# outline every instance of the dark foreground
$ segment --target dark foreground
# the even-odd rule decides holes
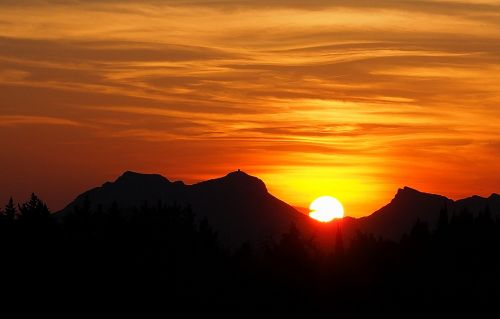
[[[129,315],[141,317],[207,317],[214,314],[218,317],[241,318],[328,318],[386,317],[404,318],[448,317],[452,316],[497,317],[500,292],[500,221],[494,220],[487,208],[477,217],[466,211],[450,214],[443,210],[437,229],[431,229],[424,223],[417,221],[411,231],[398,242],[386,241],[361,232],[351,242],[343,239],[340,231],[332,241],[328,253],[315,248],[314,238],[304,238],[294,226],[280,240],[255,247],[248,245],[229,251],[218,240],[208,221],[196,222],[188,208],[145,205],[126,217],[117,206],[91,211],[89,202],[63,218],[52,215],[41,201],[34,195],[30,202],[19,206],[7,205],[0,215],[0,246],[1,302],[3,309],[12,308],[19,313],[26,311],[71,317],[83,314],[99,317],[106,315]]]

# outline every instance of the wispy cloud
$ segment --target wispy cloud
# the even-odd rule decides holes
[[[0,126],[6,126],[29,125],[52,125],[75,126],[80,126],[81,124],[75,121],[70,120],[62,118],[57,118],[41,116],[34,116],[12,115],[13,116],[5,115],[0,115]]]

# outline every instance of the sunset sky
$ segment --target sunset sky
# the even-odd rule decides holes
[[[373,212],[391,199],[398,188],[406,185],[456,199],[474,194],[488,196],[500,189],[500,0],[361,1],[311,0],[219,0],[69,1],[0,0],[0,198],[2,206],[11,195],[20,202],[35,190],[53,211],[61,208],[82,191],[113,179],[126,170],[159,173],[170,179],[191,183],[224,175],[239,168],[264,180],[272,194],[293,205],[307,207],[314,198],[323,195],[335,196],[344,204],[346,215],[361,216]]]

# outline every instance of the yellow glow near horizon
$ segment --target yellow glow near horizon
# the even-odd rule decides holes
[[[337,199],[330,196],[321,196],[313,201],[310,206],[310,212],[309,216],[319,221],[324,222],[329,222],[335,219],[344,217],[344,209],[341,203]]]
[[[326,164],[317,167],[303,166],[281,166],[277,171],[260,173],[257,169],[252,169],[251,173],[260,177],[265,181],[270,192],[279,198],[285,199],[288,203],[301,208],[307,208],[311,202],[319,194],[333,194],[343,205],[350,216],[362,216],[369,212],[373,212],[386,204],[390,200],[397,190],[389,184],[384,184],[372,176],[387,174],[380,164],[367,161],[354,162],[362,157],[349,156],[333,155],[328,157],[324,156],[323,160]],[[340,163],[351,163],[355,168],[345,165]],[[309,160],[304,157],[304,161]]]

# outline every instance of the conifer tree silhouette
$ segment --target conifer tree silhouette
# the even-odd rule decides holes
[[[29,201],[19,206],[20,218],[22,220],[36,222],[48,217],[50,214],[49,210],[46,204],[39,199],[35,193],[32,193]]]
[[[295,224],[277,240],[270,239],[265,247],[247,245],[235,250],[226,249],[218,239],[216,230],[211,227],[209,218],[197,219],[189,208],[159,204],[155,206],[145,204],[131,212],[115,203],[107,210],[86,200],[54,227],[53,218],[44,202],[33,193],[29,202],[16,206],[11,198],[0,215],[0,234],[2,287],[21,287],[25,290],[41,287],[58,287],[71,300],[87,300],[86,306],[91,307],[93,295],[120,296],[131,303],[140,305],[140,298],[157,301],[158,309],[171,316],[174,310],[204,314],[222,309],[234,317],[254,311],[256,315],[274,315],[283,317],[328,317],[336,314],[345,317],[418,317],[419,312],[441,311],[444,318],[461,313],[461,307],[470,307],[474,311],[491,308],[495,311],[500,292],[500,222],[492,217],[494,206],[486,208],[477,215],[461,212],[449,219],[446,206],[441,210],[436,228],[430,228],[428,223],[417,219],[403,241],[391,241],[376,237],[368,232],[359,232],[349,241],[348,228],[333,224],[336,229],[325,251],[314,250],[304,232]],[[92,297],[83,288],[93,288]],[[389,309],[389,316],[382,316]],[[51,243],[46,238],[55,238]]]
[[[6,217],[8,220],[12,221],[15,219],[18,212],[14,203],[14,201],[12,197],[10,197],[10,198],[3,212],[3,213]]]

